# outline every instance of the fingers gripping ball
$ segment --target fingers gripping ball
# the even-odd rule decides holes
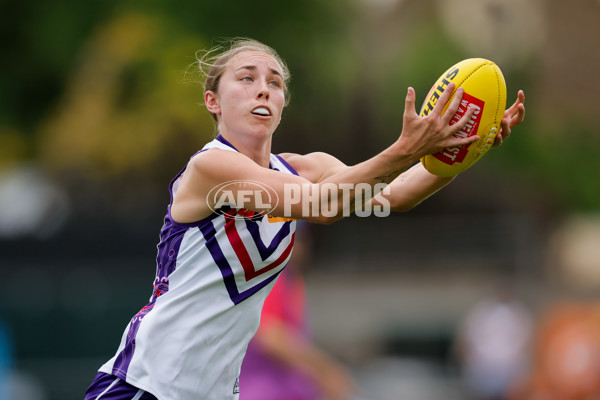
[[[450,121],[450,125],[456,123],[466,112],[469,106],[475,107],[475,111],[470,121],[454,136],[463,137],[479,135],[481,139],[468,146],[447,148],[437,153],[422,157],[421,162],[428,171],[436,175],[446,177],[454,176],[470,167],[484,155],[493,145],[495,137],[499,131],[506,104],[506,85],[502,72],[496,64],[488,60],[480,58],[473,58],[461,61],[446,71],[435,83],[426,98],[420,112],[420,116],[426,116],[432,111],[437,101],[446,87],[453,81],[456,85],[455,91],[458,87],[463,87],[464,93],[459,109]],[[444,112],[454,97],[454,93],[445,108]]]

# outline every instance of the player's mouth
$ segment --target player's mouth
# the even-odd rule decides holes
[[[271,112],[269,108],[262,106],[261,106],[254,108],[251,112],[252,114],[260,116],[267,117],[271,116]]]

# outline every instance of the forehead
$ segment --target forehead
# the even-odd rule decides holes
[[[234,71],[240,68],[247,67],[258,67],[263,65],[269,68],[277,71],[281,74],[282,70],[280,65],[274,57],[266,53],[259,51],[251,50],[247,50],[239,53],[232,57],[228,64],[229,67]]]

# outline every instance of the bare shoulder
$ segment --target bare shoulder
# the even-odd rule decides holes
[[[245,156],[237,152],[219,149],[211,149],[199,153],[192,157],[188,165],[192,170],[204,172],[204,174],[213,172],[213,173],[218,174],[224,172],[224,168],[226,169],[247,168],[249,164],[252,164],[251,160]]]
[[[247,175],[252,173],[258,166],[247,157],[239,153],[220,149],[210,149],[194,155],[189,162],[183,177],[180,187],[181,192],[190,193],[197,195],[203,196],[216,185],[228,181],[236,179],[247,179]]]
[[[209,149],[193,156],[189,162],[175,193],[171,210],[171,215],[176,222],[189,223],[201,220],[210,214],[212,210],[207,198],[208,193],[218,184],[234,179],[251,170],[252,164],[248,158],[236,152],[218,149]]]
[[[292,153],[282,153],[279,155],[297,171],[299,175],[312,182],[317,183],[342,169],[347,167],[344,163],[335,157],[325,152],[314,152],[303,155]]]

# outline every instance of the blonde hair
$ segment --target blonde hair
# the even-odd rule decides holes
[[[289,104],[289,93],[288,84],[290,80],[290,73],[286,64],[273,48],[253,39],[245,38],[233,38],[228,41],[227,45],[218,45],[208,50],[201,50],[196,53],[196,63],[193,64],[198,70],[204,82],[204,93],[209,90],[217,94],[220,80],[230,60],[238,54],[248,51],[256,51],[264,53],[274,58],[281,70],[283,81],[283,87],[285,98],[285,105]],[[211,115],[216,122],[217,119],[216,115],[211,113]]]

